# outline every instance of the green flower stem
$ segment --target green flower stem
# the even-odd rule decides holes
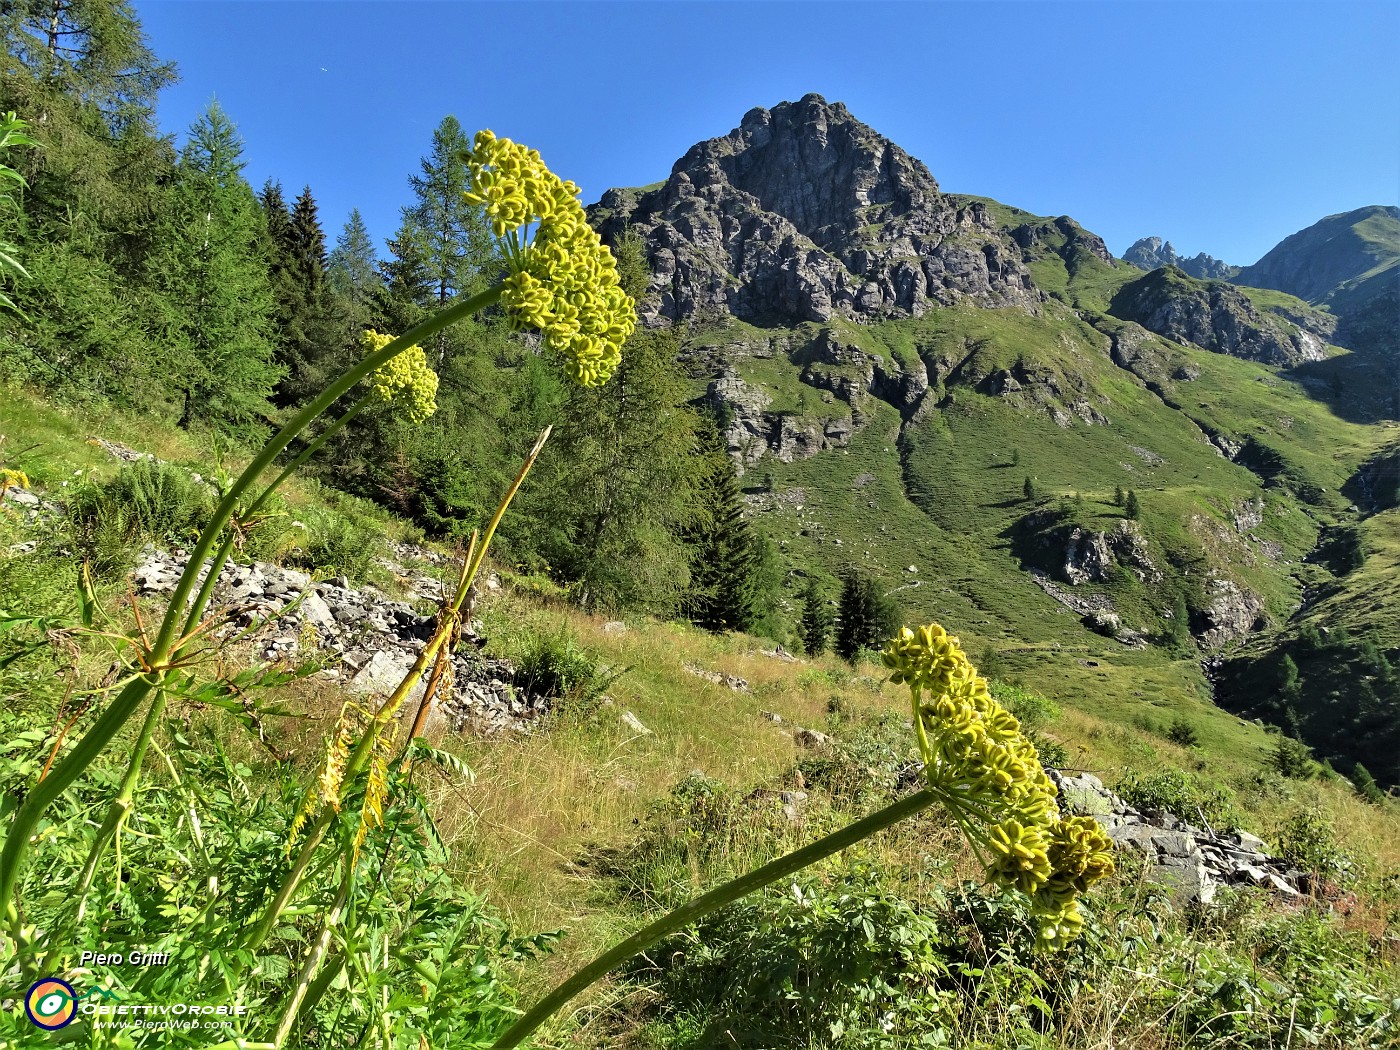
[[[123,689],[63,761],[59,762],[30,792],[9,826],[0,856],[0,914],[8,911],[24,857],[43,812],[76,780],[116,736],[153,689],[163,682],[166,661],[201,566],[212,550],[219,534],[236,510],[239,501],[290,442],[345,393],[400,352],[499,300],[504,286],[499,284],[435,315],[357,363],[302,410],[274,436],[234,483],[203,530],[172,596],[158,636],[147,658],[158,670],[133,680]]]
[[[323,430],[321,434],[302,451],[243,513],[244,517],[254,515],[292,473],[309,461],[324,445],[328,439],[359,415],[373,400],[373,395],[366,395],[339,418]],[[236,536],[231,531],[215,557],[201,589],[197,596],[184,625],[183,632],[186,636],[195,629],[208,605],[218,578],[231,553]]]
[[[140,770],[154,733],[167,703],[168,694],[161,689],[149,708],[118,793],[112,802],[106,817],[90,850],[74,894],[79,902],[74,925],[81,924],[87,905],[86,897],[100,857],[128,817],[133,807],[134,792],[139,779]]]
[[[923,720],[920,702],[920,691],[918,687],[911,683],[910,687],[913,724],[916,730],[918,744],[921,758],[926,767],[932,765],[933,757]]]
[[[572,999],[621,963],[689,924],[763,887],[844,849],[942,800],[941,794],[929,789],[924,789],[809,845],[775,860],[706,893],[673,911],[605,952],[565,981],[514,1022],[492,1045],[491,1050],[505,1050],[518,1046],[544,1022]]]
[[[552,429],[546,426],[499,505],[474,558],[470,559],[447,615],[440,618],[438,629],[419,653],[412,667],[389,697],[383,702],[370,725],[347,760],[341,783],[351,784],[367,763],[378,734],[394,715],[448,639],[451,618],[459,613],[473,578],[483,559],[491,538],[550,435]],[[335,810],[325,804],[315,823],[306,834],[303,846],[291,870],[242,946],[249,952],[256,951],[264,942],[293,895],[310,863],[312,855],[335,816]]]
[[[154,674],[132,678],[63,761],[57,763],[44,778],[32,788],[10,825],[0,855],[0,908],[9,909],[25,851],[42,814],[102,751],[159,682]]]

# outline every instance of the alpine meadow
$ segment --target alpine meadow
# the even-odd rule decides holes
[[[1120,257],[1079,221],[942,188],[929,167],[829,96],[755,99],[662,170],[599,193],[480,106],[445,94],[401,183],[397,229],[377,243],[375,199],[328,227],[315,186],[249,181],[268,156],[216,99],[179,135],[162,131],[157,104],[180,77],[127,0],[24,0],[0,5],[6,43],[0,75],[0,1048],[831,1050],[1383,1050],[1400,1046],[1400,206],[1362,203],[1296,231],[1248,266],[1144,236]],[[514,5],[473,6],[488,22]],[[402,5],[420,19],[450,7]]]

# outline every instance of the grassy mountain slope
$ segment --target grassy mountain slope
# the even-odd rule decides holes
[[[1362,619],[1344,598],[1305,606],[1305,596],[1352,586],[1312,553],[1317,543],[1351,520],[1348,482],[1384,441],[1371,368],[1356,355],[1331,346],[1324,360],[1289,366],[1258,363],[1162,338],[1107,312],[1126,285],[1154,278],[1105,255],[1097,239],[1066,218],[1048,219],[983,198],[977,200],[1024,249],[1023,261],[1048,299],[1037,310],[945,307],[915,317],[861,325],[840,318],[788,328],[759,328],[736,321],[691,332],[691,373],[703,383],[726,368],[768,399],[764,418],[784,428],[817,432],[833,418],[855,427],[848,444],[804,457],[772,448],[749,467],[756,517],[786,557],[793,591],[808,572],[832,579],[852,565],[877,576],[912,618],[944,619],[983,648],[1005,650],[1016,674],[1112,718],[1140,714],[1144,696],[1165,707],[1196,705],[1211,694],[1192,647],[1183,648],[1174,619],[1184,601],[1194,634],[1212,643],[1266,650],[1288,636],[1300,613],[1325,623]],[[1243,288],[1265,330],[1331,332],[1336,323],[1325,311],[1278,290]],[[1037,585],[1030,573],[1041,572],[1073,600],[1107,605],[1150,644],[1142,650],[1100,636]],[[1098,576],[1071,586],[1065,566],[1070,545],[1097,535],[1122,546]],[[1213,632],[1228,587],[1238,587],[1245,600],[1231,632]],[[1130,527],[1113,499],[1116,487],[1138,493],[1142,520]],[[926,373],[929,386],[918,401],[887,377]],[[1074,682],[1090,658],[1100,679],[1089,700]],[[829,363],[812,364],[813,348],[838,344],[846,349]],[[1386,568],[1380,539],[1358,580]],[[1365,607],[1384,608],[1387,623],[1397,605],[1382,587]],[[1211,284],[1174,273],[1188,295]],[[1366,533],[1383,533],[1388,522],[1372,520]],[[1029,476],[1036,495],[1026,500],[1022,487]],[[1141,534],[1136,548],[1123,529]]]

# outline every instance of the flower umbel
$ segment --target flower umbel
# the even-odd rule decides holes
[[[478,132],[466,157],[472,185],[465,198],[484,209],[509,271],[501,299],[515,327],[540,329],[546,346],[563,356],[567,373],[582,386],[603,385],[620,362],[622,345],[635,327],[635,303],[620,287],[615,259],[588,223],[574,183],[560,179],[544,165],[539,153],[485,130]]]
[[[373,397],[382,403],[396,405],[409,423],[421,423],[435,413],[438,377],[428,364],[425,352],[420,346],[413,345],[398,354],[371,375],[368,380]],[[366,329],[361,338],[361,348],[367,356],[388,345],[394,337]]]
[[[1077,900],[1093,884],[1113,872],[1112,842],[1091,817],[1062,818],[1056,801],[1057,790],[1015,717],[996,702],[955,638],[935,623],[914,630],[905,626],[880,655],[894,682],[908,685],[925,777],[972,842],[988,851],[986,877],[993,883],[1014,888],[1028,896],[1040,926],[1038,944],[1044,948],[1060,947],[1076,936],[1082,926]]]

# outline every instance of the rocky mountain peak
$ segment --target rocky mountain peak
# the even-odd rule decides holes
[[[990,306],[1039,301],[1016,244],[1007,239],[981,202],[961,205],[944,196],[925,165],[857,119],[841,104],[811,93],[797,101],[751,110],[731,133],[695,144],[676,164],[664,184],[645,190],[610,190],[590,212],[605,239],[613,240],[631,227],[643,235],[653,273],[652,295],[643,307],[643,320],[653,325],[724,313],[759,324],[793,324],[841,315],[860,320],[920,314],[930,307],[970,298]]]
[[[810,93],[797,102],[750,110],[731,134],[696,144],[673,167],[673,177],[684,172],[696,186],[713,184],[717,168],[724,183],[754,197],[764,210],[783,216],[800,232],[824,248],[839,246],[853,228],[871,223],[870,209],[877,208],[885,219],[927,207],[939,197],[938,185],[924,164],[855,118],[842,103],[828,103],[819,95]]]
[[[1191,277],[1204,280],[1229,279],[1241,269],[1204,253],[1188,258],[1179,255],[1171,242],[1154,236],[1139,239],[1124,253],[1123,260],[1147,272],[1165,266],[1175,266]]]

